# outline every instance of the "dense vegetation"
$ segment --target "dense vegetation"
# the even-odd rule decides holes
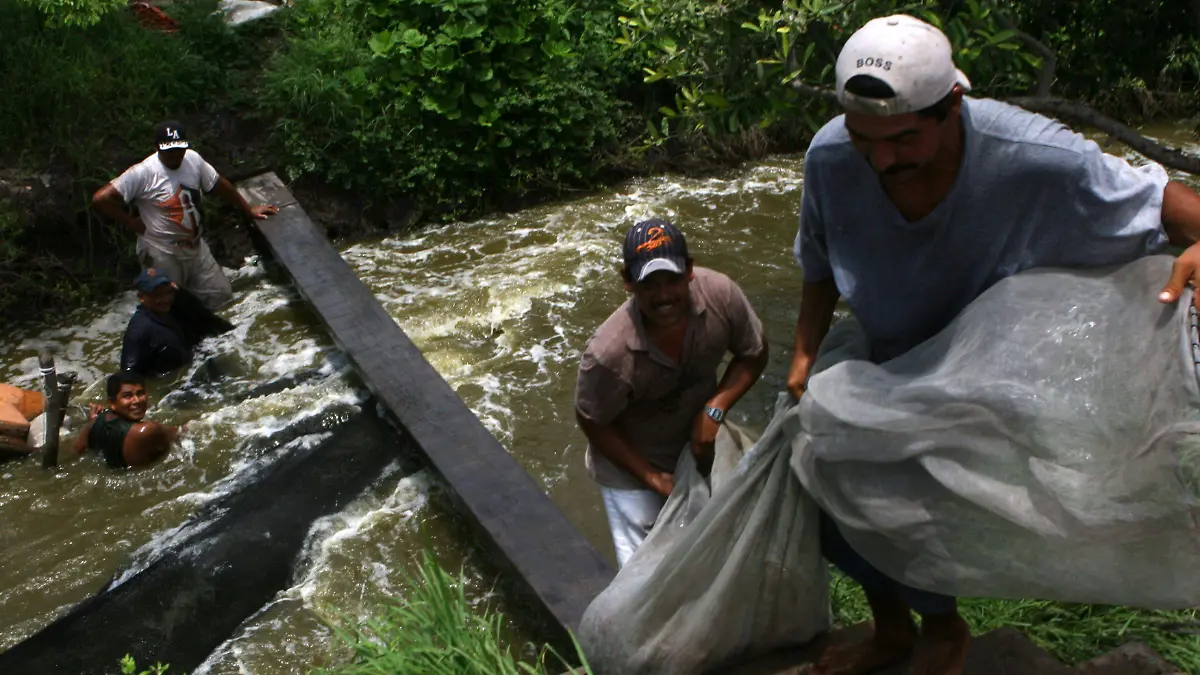
[[[613,15],[561,0],[409,0],[310,0],[298,6],[289,26],[297,35],[268,67],[263,105],[282,120],[279,137],[293,172],[315,172],[342,187],[375,197],[391,194],[418,194],[425,205],[453,215],[486,207],[494,196],[554,190],[571,185],[586,185],[597,176],[596,152],[615,151],[627,134],[622,123],[625,104],[615,95],[622,78],[611,44]]]

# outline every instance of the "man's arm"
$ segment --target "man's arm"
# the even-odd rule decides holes
[[[1186,249],[1175,261],[1170,279],[1159,295],[1160,302],[1169,303],[1177,300],[1189,281],[1195,289],[1200,289],[1200,247],[1196,246],[1200,239],[1200,195],[1181,183],[1172,181],[1167,183],[1163,196],[1162,215],[1163,228],[1172,244]],[[1200,293],[1193,295],[1193,304],[1200,309]]]
[[[89,421],[83,428],[73,443],[71,450],[74,454],[81,455],[85,453],[87,449],[89,440],[90,432],[97,416],[103,411],[104,407],[94,402],[89,404]]]
[[[145,226],[141,219],[133,216],[125,211],[125,200],[110,182],[94,193],[92,201],[93,208],[100,213],[110,218],[136,234],[141,235],[145,233]]]
[[[728,349],[735,356],[728,365],[714,393],[697,414],[693,422],[690,445],[701,475],[708,475],[714,456],[715,441],[721,425],[708,414],[709,407],[721,410],[725,415],[758,380],[766,366],[769,358],[769,348],[761,322],[741,288],[729,279],[727,288],[728,296],[724,302],[731,331]]]
[[[624,434],[613,425],[601,425],[591,421],[576,407],[576,418],[591,447],[608,460],[663,496],[669,496],[673,489],[673,478],[671,474],[657,470],[640,454],[636,451]]]
[[[88,445],[88,440],[93,424],[94,423],[90,422],[86,425],[85,425],[75,440],[71,449],[74,454],[81,455],[86,452]]]
[[[151,421],[144,421],[134,425],[126,435],[123,446],[123,453],[127,463],[131,466],[142,466],[152,463],[168,453],[172,444],[178,439],[179,431],[176,427],[164,425]]]
[[[806,389],[808,377],[822,341],[830,329],[835,308],[840,295],[834,280],[830,279],[824,281],[804,283],[801,304],[796,328],[794,350],[787,381],[788,391],[798,400]]]
[[[757,354],[750,356],[736,357],[731,360],[718,386],[715,394],[708,402],[708,406],[718,408],[724,411],[728,412],[759,379],[769,360],[769,348],[764,335],[761,344],[761,348]]]
[[[830,329],[835,308],[840,295],[835,279],[826,233],[826,227],[818,195],[825,194],[832,198],[837,196],[828,190],[822,190],[820,162],[810,151],[806,156],[806,179],[801,202],[800,226],[794,244],[794,256],[802,271],[803,283],[793,351],[786,384],[789,393],[798,400],[805,391],[809,375],[821,343]]]
[[[252,219],[264,219],[279,212],[275,205],[267,204],[252,206],[245,200],[230,181],[224,177],[220,175],[211,192],[229,204],[240,210],[248,217]]]
[[[759,379],[769,360],[769,348],[765,336],[761,336],[761,345],[755,354],[733,358],[728,365],[714,395],[705,403],[705,409],[698,413],[693,423],[691,442],[691,450],[696,460],[697,468],[702,475],[707,476],[710,472],[714,458],[715,442],[720,426],[708,415],[707,408],[718,408],[727,415],[729,411]]]
[[[1189,247],[1200,241],[1200,195],[1184,184],[1176,181],[1169,181],[1166,186],[1163,197],[1162,218],[1163,226],[1169,240],[1173,245],[1184,248]]]

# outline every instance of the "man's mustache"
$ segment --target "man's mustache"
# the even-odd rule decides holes
[[[889,167],[882,172],[883,175],[895,175],[910,170],[919,168],[919,165],[912,163],[906,163],[902,164],[896,164]]]

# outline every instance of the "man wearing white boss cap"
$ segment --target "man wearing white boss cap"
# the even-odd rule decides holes
[[[800,222],[794,250],[805,280],[787,388],[801,398],[818,349],[830,327],[835,303],[843,297],[868,337],[874,362],[889,361],[939,332],[972,301],[998,280],[1033,266],[1091,267],[1123,263],[1163,250],[1169,243],[1186,247],[1158,301],[1175,302],[1186,283],[1200,284],[1200,196],[1169,178],[1157,164],[1136,168],[1054,121],[1001,102],[964,97],[970,82],[953,64],[951,44],[939,30],[910,16],[873,19],[847,41],[836,64],[837,94],[845,113],[819,130],[807,152]],[[822,513],[821,536],[825,557],[863,586],[876,621],[873,640],[826,656],[819,673],[866,673],[911,656],[910,673],[943,675],[961,673],[970,637],[953,598],[911,588],[885,576],[851,548],[833,520]],[[922,615],[920,634],[910,618],[910,609]]]

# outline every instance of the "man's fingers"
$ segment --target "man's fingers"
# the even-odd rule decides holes
[[[1163,288],[1158,297],[1161,302],[1167,303],[1176,301],[1182,292],[1187,282],[1191,280],[1195,271],[1193,265],[1189,262],[1176,259],[1173,265],[1171,275],[1167,285]]]

